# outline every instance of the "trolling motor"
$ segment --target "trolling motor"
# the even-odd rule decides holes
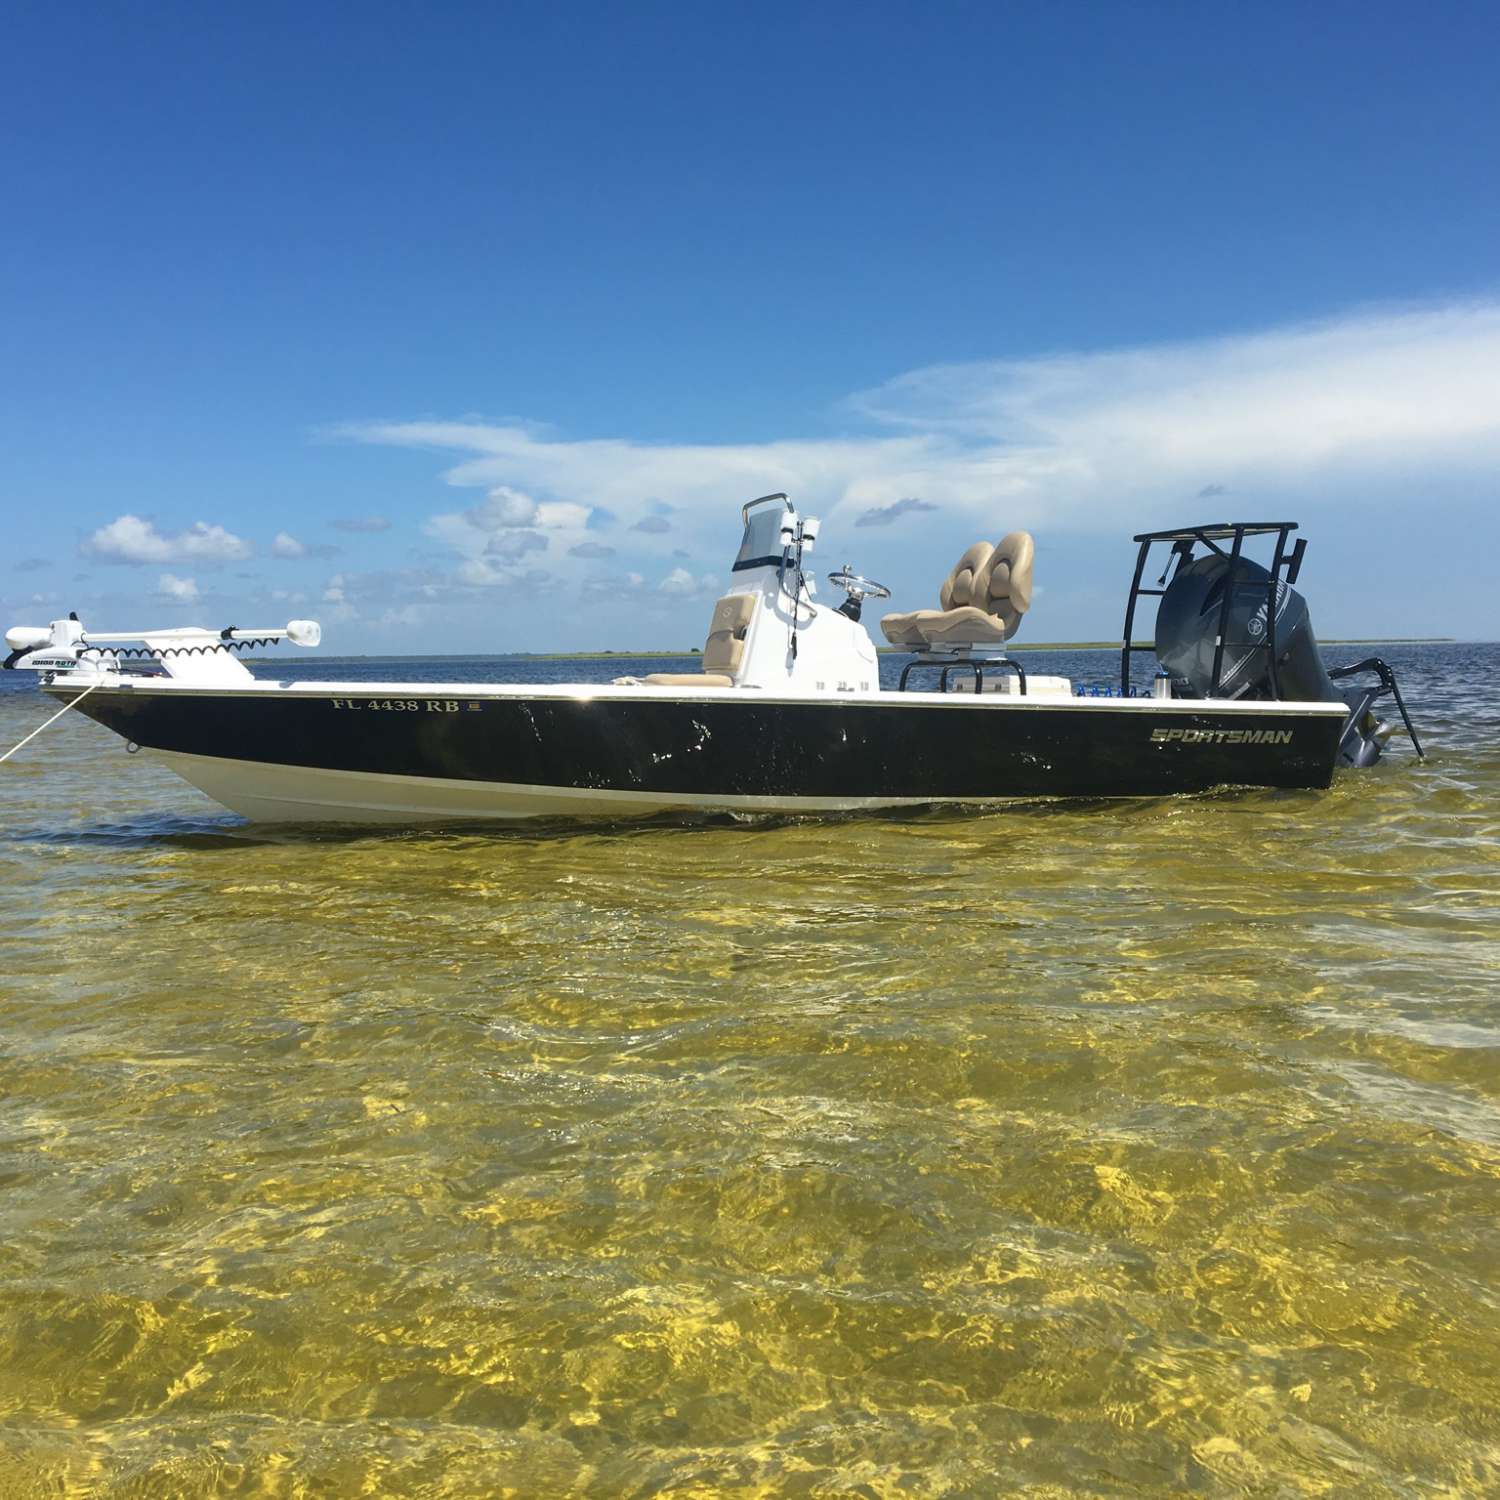
[[[0,669],[37,671],[44,684],[78,683],[83,691],[0,756],[3,763],[98,689],[117,687],[143,675],[140,670],[123,674],[121,665],[144,666],[174,678],[199,685],[233,683],[253,677],[235,654],[284,640],[303,647],[316,647],[321,641],[321,627],[316,621],[291,621],[284,627],[250,630],[230,626],[216,632],[202,627],[178,627],[146,632],[88,633],[75,611],[65,619],[52,621],[48,627],[17,626],[6,632],[5,643],[10,649]]]
[[[60,676],[82,678],[119,675],[122,663],[157,663],[167,675],[199,681],[250,676],[235,654],[285,640],[304,647],[316,647],[322,638],[317,621],[291,621],[284,627],[245,629],[232,626],[216,631],[200,627],[177,627],[141,632],[88,632],[74,613],[45,627],[18,626],[6,631],[5,643],[10,649],[0,668],[14,670],[34,670],[53,680]]]
[[[1159,594],[1154,651],[1177,697],[1343,702],[1349,709],[1338,750],[1341,764],[1363,768],[1375,764],[1396,726],[1378,715],[1377,703],[1390,697],[1420,759],[1424,754],[1389,664],[1376,657],[1330,670],[1323,661],[1305,599],[1293,588],[1307,544],[1304,538],[1286,547],[1295,523],[1229,523],[1140,536],[1141,550],[1127,618],[1126,672],[1130,651],[1129,628],[1138,594]],[[1170,540],[1173,552],[1156,589],[1141,587],[1141,576],[1151,543]],[[1245,537],[1270,534],[1277,538],[1271,569],[1241,554]],[[1371,672],[1377,678],[1374,684],[1349,680]],[[1195,557],[1198,543],[1208,550]]]

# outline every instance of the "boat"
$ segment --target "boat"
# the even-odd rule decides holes
[[[1307,544],[1294,522],[1229,522],[1139,534],[1116,682],[1105,688],[1029,671],[1009,648],[1032,606],[1035,544],[1024,530],[967,547],[938,591],[937,608],[885,615],[881,632],[905,657],[895,684],[885,685],[863,610],[891,591],[847,566],[826,576],[839,602],[820,602],[811,559],[821,526],[779,492],[740,506],[741,539],[728,590],[713,606],[698,670],[575,684],[274,681],[254,676],[239,657],[258,646],[320,644],[316,621],[263,630],[191,628],[97,635],[70,617],[8,632],[6,668],[40,672],[42,691],[104,726],[232,811],[257,822],[377,823],[730,814],[818,815],[942,804],[989,805],[1020,798],[1163,796],[1226,787],[1325,788],[1339,768],[1373,765],[1400,721],[1422,753],[1391,668],[1375,658],[1328,670],[1295,584]],[[1158,600],[1154,644],[1133,639],[1143,599]],[[1167,564],[1153,586],[1147,564],[1164,546]]]

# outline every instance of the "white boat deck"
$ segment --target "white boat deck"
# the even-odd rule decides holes
[[[1019,694],[1010,678],[1003,689],[976,695],[957,686],[948,692],[885,689],[861,691],[830,690],[793,694],[748,687],[712,687],[570,683],[384,682],[356,681],[262,680],[214,685],[181,681],[163,676],[122,676],[115,682],[91,676],[53,681],[45,691],[66,697],[98,682],[97,691],[219,697],[326,698],[349,704],[350,711],[362,711],[373,701],[404,705],[391,711],[419,711],[434,702],[462,704],[470,700],[670,701],[675,702],[740,702],[898,707],[939,707],[967,712],[1056,710],[1060,707],[1098,713],[1149,713],[1344,716],[1349,711],[1343,703],[1281,701],[1095,696],[1044,690]]]

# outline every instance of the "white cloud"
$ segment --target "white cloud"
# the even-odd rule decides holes
[[[423,528],[430,537],[444,544],[462,556],[477,556],[482,555],[488,543],[490,532],[473,524],[468,513],[441,513],[429,518]]]
[[[270,552],[273,557],[281,559],[294,559],[304,557],[308,550],[304,544],[284,531],[279,531],[271,543]]]
[[[197,584],[193,579],[179,577],[170,573],[162,573],[158,579],[157,596],[161,599],[184,604],[196,602],[200,598]]]
[[[593,513],[591,506],[569,501],[538,502],[526,492],[507,485],[492,486],[482,502],[461,512],[442,513],[429,518],[424,528],[430,536],[450,547],[464,562],[456,575],[460,581],[478,587],[508,580],[511,576],[495,565],[495,559],[517,559],[529,551],[546,551],[549,544],[543,530],[560,534],[564,542],[583,536]]]
[[[466,559],[459,564],[454,577],[459,583],[470,587],[485,588],[504,585],[513,590],[518,588],[533,589],[548,580],[551,575],[540,569],[520,569],[516,559],[482,556]]]
[[[364,572],[344,571],[330,576],[319,599],[324,620],[347,622],[359,620],[378,630],[395,618],[395,613],[408,608],[419,609],[451,601],[453,580],[433,570],[415,567]]]
[[[659,583],[658,588],[661,593],[681,597],[695,597],[717,593],[719,581],[715,575],[707,574],[696,576],[683,567],[676,567]]]
[[[537,515],[537,525],[556,530],[582,530],[588,525],[592,507],[578,503],[553,501],[539,504]]]
[[[1055,636],[1106,631],[1118,607],[1119,578],[1087,575],[1098,553],[1065,539],[1072,532],[1122,539],[1139,530],[1203,519],[1206,510],[1251,516],[1284,512],[1326,537],[1336,525],[1345,596],[1323,629],[1395,628],[1365,583],[1386,566],[1380,535],[1414,517],[1497,544],[1492,477],[1500,466],[1500,299],[1421,308],[1367,310],[1327,321],[1189,342],[922,368],[849,398],[839,415],[854,430],[835,437],[724,444],[650,443],[621,438],[569,441],[532,426],[450,422],[385,423],[344,430],[359,441],[451,451],[448,483],[489,492],[479,506],[429,518],[425,530],[471,564],[472,582],[511,577],[485,549],[492,536],[509,529],[555,535],[563,568],[580,567],[599,551],[594,532],[609,520],[624,565],[638,562],[659,519],[669,510],[673,556],[719,562],[738,536],[738,506],[751,496],[785,489],[803,512],[824,516],[823,546],[839,559],[853,543],[910,607],[928,601],[952,551],[975,538],[1023,526],[1071,557],[1051,603],[1076,617],[1041,626]],[[1451,629],[1453,584],[1438,570],[1408,593],[1401,631]],[[687,583],[673,572],[658,586],[629,583],[629,571],[611,575],[611,589],[690,608]],[[497,493],[521,497],[506,528],[475,525]],[[1462,620],[1490,618],[1474,603]],[[610,628],[631,628],[623,607]]]
[[[324,588],[320,602],[327,608],[321,612],[324,619],[340,623],[349,623],[359,620],[359,611],[350,598],[346,588],[346,575],[341,573],[332,576]]]
[[[422,627],[428,622],[431,614],[431,606],[419,604],[408,604],[386,609],[380,617],[377,623],[381,629],[388,630],[406,631]]]
[[[927,450],[927,441],[909,436],[821,441],[779,441],[756,445],[651,445],[624,440],[550,441],[527,428],[427,422],[370,425],[343,430],[360,441],[395,445],[445,448],[471,455],[445,474],[456,487],[511,485],[575,498],[546,504],[547,525],[586,524],[589,516],[623,516],[633,522],[655,514],[662,495],[671,495],[675,508],[701,516],[708,507],[716,517],[748,497],[774,488],[794,489],[800,498],[820,498],[839,493],[856,473],[884,474],[907,467]],[[435,517],[428,523],[430,535],[443,535],[446,517]],[[914,491],[911,485],[894,488],[891,501]]]
[[[1331,482],[1383,478],[1393,462],[1420,462],[1437,470],[1485,467],[1500,453],[1500,304],[1366,315],[1333,322],[1189,344],[919,370],[854,399],[851,407],[875,422],[921,434],[938,457],[939,492],[912,487],[927,498],[964,503],[974,479],[988,474],[996,494],[1010,492],[1024,523],[1092,527],[1115,523],[1127,495],[1180,513],[1182,495],[1262,494],[1308,486],[1307,505]]]
[[[849,410],[877,429],[870,436],[723,445],[651,444],[619,440],[556,441],[519,426],[424,422],[373,425],[350,430],[364,442],[447,448],[466,455],[446,476],[454,485],[515,485],[573,498],[577,509],[600,504],[638,528],[671,503],[677,527],[709,517],[720,534],[724,512],[745,497],[782,487],[804,506],[842,513],[843,522],[911,496],[993,525],[1116,529],[1124,499],[1167,506],[1178,521],[1183,501],[1212,482],[1245,494],[1328,479],[1381,475],[1395,459],[1473,471],[1500,458],[1500,302],[1478,302],[1425,310],[1369,312],[1316,324],[1188,343],[920,369],[850,399]]]
[[[853,408],[882,423],[1014,447],[1024,445],[1094,457],[1124,452],[1174,473],[1255,469],[1290,469],[1334,461],[1372,462],[1410,444],[1440,449],[1500,435],[1500,303],[1472,303],[1424,311],[1378,312],[1242,336],[1127,350],[921,369],[853,399]]]
[[[509,580],[509,572],[483,557],[465,559],[460,563],[455,573],[456,580],[463,585],[474,587],[489,587]]]
[[[485,531],[516,527],[531,527],[538,520],[538,504],[530,496],[502,484],[492,489],[483,502],[464,513],[464,518],[475,528]]]
[[[489,558],[516,559],[529,552],[547,550],[548,540],[538,532],[531,530],[510,530],[491,536],[485,547],[485,556]]]
[[[251,545],[218,525],[210,525],[200,521],[177,535],[162,535],[151,521],[126,513],[97,530],[83,544],[80,551],[107,561],[131,564],[158,564],[186,561],[220,562],[244,559],[252,555]]]

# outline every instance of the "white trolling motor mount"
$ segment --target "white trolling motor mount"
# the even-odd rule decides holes
[[[253,676],[235,654],[286,640],[309,649],[321,644],[321,627],[316,621],[294,620],[282,627],[247,629],[232,626],[218,631],[202,627],[178,627],[138,632],[89,633],[74,613],[45,627],[17,626],[6,632],[5,645],[11,649],[0,667],[13,670],[34,670],[53,682],[62,677],[93,682],[123,675],[122,668],[134,663],[153,663],[169,677],[194,682],[220,682],[242,680]]]

